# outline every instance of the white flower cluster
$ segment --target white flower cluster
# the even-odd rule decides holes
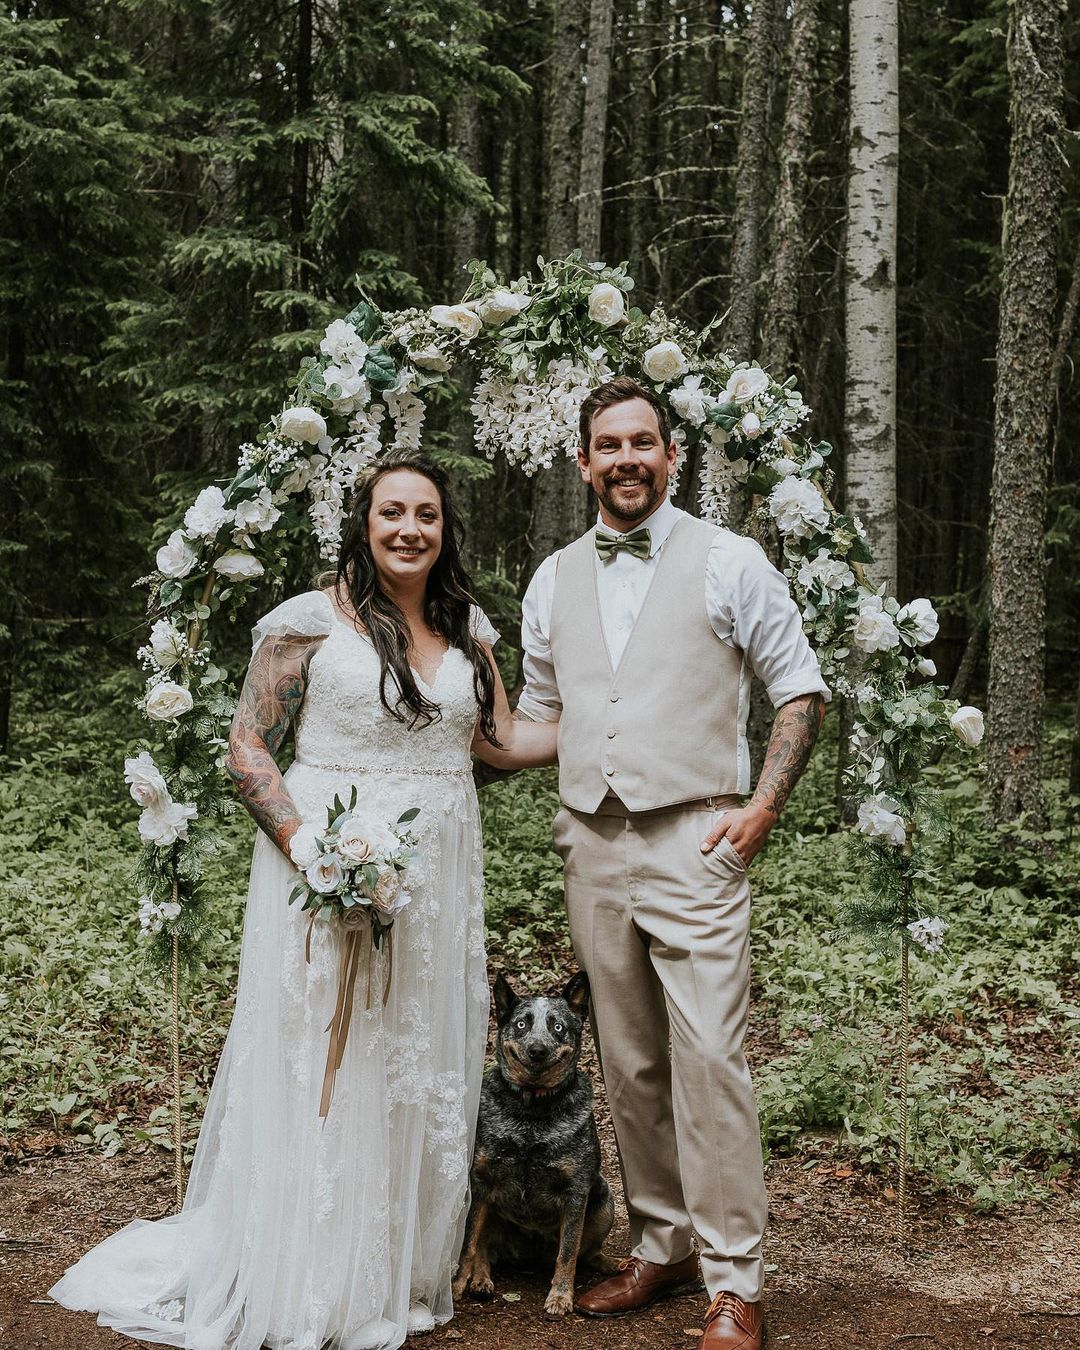
[[[419,450],[422,430],[426,414],[426,402],[404,382],[397,389],[385,392],[385,401],[394,425],[393,450]]]
[[[166,922],[171,922],[178,918],[183,909],[179,903],[172,901],[157,903],[150,896],[144,895],[139,898],[138,918],[143,935],[160,932]]]
[[[334,411],[343,415],[349,415],[365,407],[371,401],[371,390],[364,372],[370,348],[352,325],[342,318],[329,324],[320,345],[320,352],[329,359],[322,372],[326,386],[328,399]],[[316,444],[326,433],[325,422],[320,435],[300,437]]]
[[[943,948],[945,935],[948,925],[941,919],[937,917],[927,917],[912,922],[907,925],[907,930],[912,941],[921,947],[929,954],[938,954]]]
[[[190,822],[198,817],[195,804],[174,802],[169,792],[163,776],[148,751],[143,751],[137,757],[125,759],[124,776],[133,800],[143,808],[139,823],[140,838],[163,849],[171,846],[180,839],[186,839]]]
[[[471,406],[476,425],[477,446],[490,459],[500,452],[530,476],[541,468],[548,468],[559,456],[575,457],[579,440],[578,425],[581,403],[593,387],[613,377],[602,348],[587,352],[585,361],[575,362],[567,358],[552,362],[542,378],[529,371],[527,378],[511,382],[500,379],[492,367],[485,368],[474,390]]]
[[[899,806],[894,798],[879,793],[861,802],[858,808],[856,828],[861,833],[871,838],[879,838],[895,846],[902,846],[908,837],[903,817],[899,814]]]
[[[348,434],[337,442],[329,441],[325,451],[312,456],[309,462],[309,474],[306,484],[311,501],[308,513],[319,545],[320,555],[328,561],[336,560],[340,548],[346,503],[361,473],[380,453],[381,445],[379,429],[387,408],[381,402],[373,402],[367,407],[354,413],[348,424]]]

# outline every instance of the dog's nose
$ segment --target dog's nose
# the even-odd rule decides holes
[[[528,1057],[534,1062],[539,1062],[546,1057],[546,1051],[543,1045],[534,1043],[528,1047]]]

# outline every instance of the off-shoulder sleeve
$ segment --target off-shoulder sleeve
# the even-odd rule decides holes
[[[473,638],[492,647],[499,639],[500,635],[482,610],[478,606],[472,605],[470,615],[470,630]]]
[[[316,589],[287,599],[258,621],[252,631],[253,653],[266,637],[301,637],[319,638],[329,635],[335,621],[332,602],[326,594]]]

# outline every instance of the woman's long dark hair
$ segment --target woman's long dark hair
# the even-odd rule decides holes
[[[423,616],[430,629],[466,655],[472,665],[482,734],[488,742],[498,747],[494,714],[495,682],[489,660],[470,630],[471,582],[460,555],[463,527],[451,500],[447,475],[433,461],[416,451],[389,451],[361,476],[350,504],[335,581],[337,592],[348,595],[355,613],[379,656],[381,666],[380,697],[385,708],[397,719],[412,726],[427,726],[441,718],[441,707],[421,692],[408,660],[410,633],[407,621],[395,602],[380,588],[369,542],[368,520],[374,487],[388,473],[403,469],[420,474],[434,485],[439,495],[443,519],[442,549],[428,576]],[[388,674],[393,676],[397,696],[392,704],[387,694]]]

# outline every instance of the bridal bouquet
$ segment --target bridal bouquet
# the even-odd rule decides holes
[[[356,810],[357,790],[354,785],[347,808],[337,795],[328,810],[325,829],[307,822],[296,831],[288,845],[293,862],[302,870],[289,896],[289,904],[303,897],[302,911],[312,911],[312,917],[335,922],[350,930],[369,923],[373,944],[380,947],[398,914],[412,901],[405,878],[417,841],[406,827],[419,815],[419,807],[406,810],[392,826],[369,812]]]
[[[356,977],[366,955],[367,977],[366,1009],[371,1007],[371,978],[374,949],[387,945],[387,965],[382,1002],[388,998],[393,959],[392,930],[395,919],[412,900],[405,878],[418,841],[408,828],[419,814],[418,807],[405,811],[392,826],[366,810],[357,810],[357,788],[353,787],[348,807],[336,796],[327,811],[327,827],[305,824],[296,831],[288,845],[293,862],[302,870],[289,895],[289,903],[303,897],[302,911],[310,911],[305,953],[309,962],[313,923],[320,918],[332,924],[341,937],[337,994],[334,1014],[326,1029],[330,1034],[319,1113],[323,1119],[328,1115],[336,1074],[342,1063],[353,1009]]]

